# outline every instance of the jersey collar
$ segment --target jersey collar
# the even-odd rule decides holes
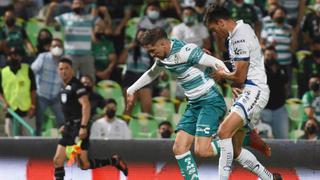
[[[230,31],[229,34],[229,38],[233,38],[232,37],[236,32],[240,26],[244,24],[243,21],[244,20],[240,20],[236,21],[237,25],[236,26],[231,33]]]

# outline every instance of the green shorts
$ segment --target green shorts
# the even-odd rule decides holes
[[[177,126],[176,131],[182,130],[194,136],[200,136],[209,137],[216,133],[220,122],[225,115],[226,111],[226,105],[223,98],[220,94],[217,96],[213,97],[201,101],[188,104],[184,113],[180,121]]]

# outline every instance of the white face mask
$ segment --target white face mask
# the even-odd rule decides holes
[[[147,15],[151,20],[157,20],[159,18],[160,14],[158,11],[154,10],[150,11],[149,12],[148,10]]]
[[[51,52],[53,56],[60,57],[63,53],[63,49],[59,47],[55,47],[51,49]]]

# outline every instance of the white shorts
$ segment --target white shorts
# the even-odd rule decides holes
[[[260,117],[260,112],[264,109],[268,102],[270,92],[268,87],[266,85],[266,88],[261,88],[255,85],[246,85],[243,90],[243,93],[236,99],[231,108],[231,112],[234,112],[241,116],[243,120],[244,125],[247,125],[252,119],[252,121]]]

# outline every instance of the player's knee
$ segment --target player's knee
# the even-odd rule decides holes
[[[231,138],[232,136],[232,132],[229,132],[227,129],[229,128],[224,127],[222,123],[217,132],[217,133],[220,139],[222,139]]]
[[[190,150],[186,147],[182,145],[177,142],[175,142],[173,146],[173,151],[175,155],[180,155],[185,153]]]
[[[194,152],[196,156],[201,157],[205,157],[203,158],[208,157],[209,157],[213,154],[210,154],[210,149],[206,148],[202,146],[203,147],[199,146],[201,147],[197,146],[199,147],[195,147]]]
[[[64,165],[64,159],[61,157],[55,156],[53,159],[53,163],[55,167],[59,167]]]
[[[241,147],[234,146],[233,150],[234,148],[234,157],[235,159],[240,155],[241,151]]]

